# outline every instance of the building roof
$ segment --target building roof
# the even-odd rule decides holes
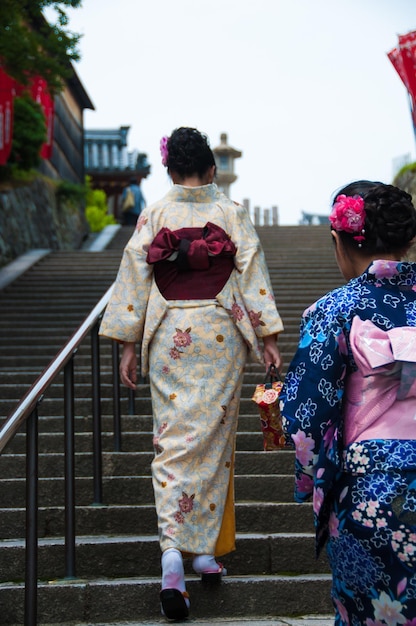
[[[72,63],[71,62],[72,75],[67,81],[68,85],[70,86],[74,96],[82,109],[87,109],[96,110],[82,83]]]

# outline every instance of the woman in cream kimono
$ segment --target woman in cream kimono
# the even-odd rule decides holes
[[[193,569],[207,580],[220,578],[226,570],[214,559],[235,549],[234,497],[233,492],[235,439],[244,366],[249,355],[267,367],[273,363],[280,369],[281,362],[276,340],[283,327],[277,311],[261,245],[245,208],[230,201],[214,184],[215,160],[206,137],[195,129],[179,128],[161,142],[162,162],[167,168],[174,185],[164,198],[143,210],[134,234],[125,249],[112,296],[101,325],[100,334],[121,341],[124,345],[120,368],[122,382],[134,390],[136,386],[136,343],[141,341],[142,375],[149,373],[153,412],[155,457],[151,466],[162,555],[162,612],[170,619],[187,617],[189,610],[189,600],[184,581],[183,556],[193,556]]]

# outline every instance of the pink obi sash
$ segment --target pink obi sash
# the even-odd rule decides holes
[[[227,234],[221,227],[209,222],[203,227],[183,228],[173,231],[165,227],[159,231],[150,245],[147,256],[147,263],[154,265],[155,282],[166,300],[212,299],[221,291],[234,268],[234,262],[233,258],[236,252],[236,247]]]
[[[350,335],[351,348],[358,370],[349,376],[345,389],[344,405],[345,425],[345,444],[366,439],[416,439],[416,327],[400,327],[385,331],[377,327],[370,320],[362,321],[357,315],[353,320]]]

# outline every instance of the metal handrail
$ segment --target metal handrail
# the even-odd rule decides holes
[[[38,513],[38,407],[46,391],[60,372],[64,370],[64,415],[65,437],[65,569],[66,579],[75,578],[75,490],[74,409],[74,357],[81,343],[89,332],[91,332],[93,439],[94,504],[102,504],[102,475],[100,371],[98,338],[99,322],[108,303],[113,289],[113,284],[23,397],[13,412],[9,415],[0,431],[0,454],[26,421],[26,535],[25,578],[25,601],[24,622],[25,626],[37,626]],[[120,396],[120,383],[118,370],[119,344],[113,339],[112,360],[114,427],[114,440],[116,452],[121,450]],[[134,392],[129,390],[129,412],[134,412]]]
[[[0,454],[22,425],[32,412],[42,398],[43,394],[75,353],[82,341],[98,321],[109,301],[114,285],[111,286],[93,309],[81,325],[76,331],[29,389],[12,413],[8,416],[3,426],[0,431]]]

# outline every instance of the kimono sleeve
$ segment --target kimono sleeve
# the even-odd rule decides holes
[[[345,343],[342,325],[323,302],[316,305],[304,315],[301,325],[300,339],[297,351],[288,369],[281,395],[281,405],[284,429],[287,435],[291,437],[295,445],[295,501],[302,502],[308,500],[312,494],[314,487],[327,480],[332,481],[334,473],[340,464],[338,442],[346,364]],[[329,483],[316,493],[314,498],[327,492]]]
[[[237,247],[237,252],[235,258],[235,265],[237,272],[237,284],[252,325],[257,336],[262,337],[283,331],[283,324],[277,309],[263,250],[259,239],[249,215],[245,207],[238,205],[232,238]]]
[[[153,277],[153,267],[147,264],[146,259],[148,247],[153,237],[146,213],[144,210],[140,217],[135,232],[126,246],[123,254],[118,273],[110,300],[101,323],[99,334],[116,340],[128,342],[141,342],[149,295]]]

